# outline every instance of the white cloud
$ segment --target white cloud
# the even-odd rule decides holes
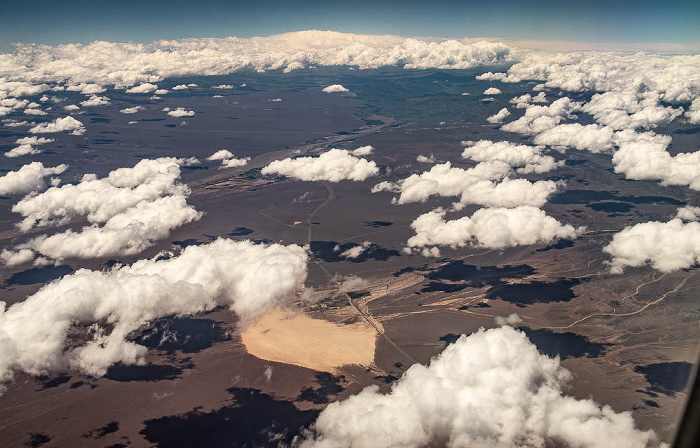
[[[177,85],[171,88],[171,90],[184,90],[190,88],[187,85],[183,84],[179,85]]]
[[[488,140],[481,140],[476,142],[464,141],[461,143],[466,146],[461,157],[466,158],[479,162],[502,161],[514,168],[517,168],[517,172],[525,174],[534,173],[542,173],[550,171],[564,164],[564,161],[556,162],[552,156],[542,154],[543,147],[534,147],[526,145],[519,145],[505,141],[495,142]]]
[[[411,248],[442,245],[454,248],[472,246],[501,249],[521,245],[529,245],[541,243],[548,243],[556,239],[575,239],[584,229],[562,224],[538,208],[530,206],[520,206],[513,208],[485,208],[477,210],[471,217],[467,216],[454,220],[445,221],[445,211],[439,208],[418,217],[411,225],[416,234],[409,239],[407,245]]]
[[[595,124],[583,125],[576,123],[569,124],[559,124],[536,135],[533,139],[534,144],[548,145],[557,148],[573,148],[581,150],[585,150],[595,153],[609,152],[613,149],[614,143],[614,133],[612,128]]]
[[[507,325],[513,327],[519,325],[523,320],[517,313],[513,313],[506,317],[498,316],[494,317],[494,322],[499,326],[503,326]]]
[[[42,234],[16,246],[15,250],[29,249],[46,258],[57,260],[68,258],[94,258],[121,255],[135,255],[159,240],[166,238],[171,230],[200,218],[202,214],[185,202],[190,190],[179,182],[181,165],[192,163],[189,159],[162,158],[152,160],[142,160],[132,168],[122,168],[112,171],[107,177],[99,179],[90,174],[84,176],[81,182],[50,188],[42,193],[25,197],[12,207],[12,211],[25,217],[17,226],[25,232],[36,227],[61,225],[79,218],[84,218],[91,224],[76,231],[68,230],[48,236]]]
[[[366,280],[359,277],[353,276],[349,276],[339,283],[338,293],[343,293],[365,289],[369,288],[369,282]]]
[[[459,196],[461,204],[477,204],[487,206],[497,206],[512,207],[523,205],[541,206],[546,203],[548,197],[556,191],[558,185],[552,181],[538,181],[533,183],[524,179],[512,179],[506,178],[512,169],[509,164],[500,160],[478,163],[474,168],[464,169],[452,167],[450,162],[435,165],[428,171],[413,175],[394,183],[382,182],[374,186],[371,191],[375,193],[385,191],[400,193],[399,197],[392,200],[397,204],[427,201],[432,195],[445,196]]]
[[[502,108],[499,112],[487,118],[488,123],[501,123],[506,117],[510,116],[510,113],[507,108]]]
[[[327,93],[342,92],[347,92],[350,90],[339,84],[334,84],[326,87],[322,89],[322,91]]]
[[[223,160],[219,169],[232,168],[244,166],[250,161],[250,157],[247,157],[243,158],[231,158]]]
[[[23,166],[18,171],[11,171],[0,178],[0,195],[15,194],[23,194],[43,190],[46,186],[44,178],[49,176],[56,175],[63,173],[69,166],[63,164],[53,167],[46,167],[40,162],[33,162]]]
[[[354,259],[359,257],[366,251],[371,247],[372,243],[370,241],[366,241],[361,244],[352,247],[340,253],[340,256],[346,258]]]
[[[41,123],[31,128],[29,132],[34,134],[43,133],[54,133],[67,131],[71,131],[75,135],[82,135],[85,131],[84,125],[78,120],[70,116],[62,118],[58,118],[52,122],[45,123]]]
[[[158,88],[158,86],[150,83],[143,83],[139,85],[126,90],[126,93],[137,93],[141,94],[155,92]]]
[[[494,87],[490,87],[484,91],[483,94],[486,95],[498,95],[502,93],[503,92],[499,89]]]
[[[25,155],[29,155],[41,153],[42,151],[35,147],[37,145],[42,145],[46,143],[53,142],[54,140],[49,138],[39,137],[34,136],[32,137],[26,137],[17,139],[16,142],[20,145],[5,153],[5,156],[11,158],[19,157]]]
[[[630,412],[617,413],[608,406],[601,406],[589,399],[579,400],[564,394],[565,387],[574,376],[560,365],[559,361],[540,354],[524,333],[507,326],[496,329],[481,330],[469,336],[464,335],[432,360],[428,366],[417,364],[410,367],[385,395],[375,386],[366,387],[362,392],[343,401],[331,403],[320,414],[313,427],[314,433],[302,442],[302,448],[369,447],[409,447],[432,446],[488,448],[500,447],[561,445],[584,448],[601,448],[609,446],[612,440],[631,448],[651,448],[659,444],[654,432],[637,430]]]
[[[592,115],[598,123],[612,128],[616,130],[641,128],[646,129],[669,123],[682,114],[683,109],[675,109],[670,106],[665,107],[660,105],[661,97],[659,93],[647,91],[643,93],[635,92],[608,92],[594,95],[590,101],[583,106],[583,111]]]
[[[367,145],[365,146],[359,147],[354,150],[351,151],[351,154],[357,156],[363,156],[368,155],[372,153],[374,149],[371,145]]]
[[[421,154],[417,156],[416,160],[421,163],[435,163],[436,160],[433,154],[432,153],[429,157]]]
[[[527,135],[537,134],[554,127],[560,123],[564,119],[572,118],[574,112],[581,110],[581,104],[572,100],[567,97],[562,97],[548,106],[530,105],[526,108],[525,113],[521,118],[506,124],[501,127],[502,130]]]
[[[187,247],[179,255],[166,259],[152,259],[140,260],[129,266],[118,266],[106,271],[79,270],[49,284],[25,300],[6,309],[0,306],[0,379],[9,380],[16,369],[34,375],[71,368],[93,376],[104,375],[108,367],[118,361],[128,365],[145,363],[146,348],[126,339],[128,335],[154,319],[172,315],[186,315],[213,309],[218,306],[227,306],[245,320],[253,319],[290,298],[306,278],[307,255],[304,248],[294,245],[257,245],[250,242],[220,239],[208,244]],[[82,335],[68,342],[69,334],[77,331]]]
[[[110,100],[107,96],[102,96],[92,95],[89,99],[81,102],[81,106],[85,107],[96,106],[106,105],[110,104]]]
[[[72,104],[64,106],[64,110],[71,111],[75,110],[79,110],[80,108],[79,106]]]
[[[510,102],[511,104],[515,104],[517,109],[526,108],[531,103],[547,103],[546,97],[544,92],[541,92],[534,97],[530,94],[525,94],[511,99]]]
[[[698,219],[692,216],[697,212],[697,208],[679,210],[679,216],[667,222],[652,221],[638,224],[624,229],[614,235],[612,241],[602,250],[614,257],[609,262],[611,272],[617,274],[622,273],[626,267],[637,267],[649,264],[654,268],[663,272],[668,272],[691,267],[700,262],[700,221],[683,222],[683,219]]]
[[[42,116],[46,115],[48,114],[44,111],[39,109],[33,108],[28,108],[23,111],[23,113],[27,115]]]
[[[217,89],[222,89],[229,90],[234,88],[234,86],[229,84],[222,84],[220,85],[212,86],[212,88]]]
[[[190,117],[195,115],[195,112],[191,110],[187,110],[183,107],[179,107],[171,111],[168,108],[167,115],[174,117]],[[167,108],[163,110],[165,111]]]
[[[133,114],[143,109],[143,107],[141,106],[133,106],[135,107],[131,107],[125,108],[120,110],[120,113],[125,114]]]
[[[161,97],[157,97],[157,95],[163,95],[168,93],[170,92],[166,89],[157,89],[154,92],[154,94],[151,98],[155,97],[155,99],[159,99]]]
[[[225,149],[222,149],[217,151],[206,159],[210,161],[221,160],[232,158],[235,157],[233,153]]]
[[[290,158],[274,161],[262,169],[262,174],[280,174],[306,181],[322,181],[337,182],[344,180],[362,181],[377,174],[379,170],[375,162],[354,156],[346,150],[332,149],[316,157],[306,157]]]

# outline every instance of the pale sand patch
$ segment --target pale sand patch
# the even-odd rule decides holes
[[[341,325],[322,320],[310,318],[302,314],[294,314],[291,310],[274,309],[249,326],[242,334],[242,341],[249,353],[261,359],[301,366],[315,370],[335,373],[338,367],[351,364],[366,366],[373,364],[377,331],[364,323],[349,325]]]

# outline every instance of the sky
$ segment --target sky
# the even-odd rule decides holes
[[[159,39],[171,39],[191,37],[264,36],[309,29],[331,30],[364,34],[390,34],[418,37],[493,37],[514,40],[530,40],[625,43],[671,43],[700,44],[700,2],[692,0],[583,1],[543,0],[522,1],[514,0],[479,1],[439,0],[425,1],[401,0],[376,1],[358,0],[334,2],[315,0],[309,1],[259,0],[238,1],[210,0],[187,1],[85,0],[48,1],[44,0],[0,0],[0,47],[15,42],[31,42],[53,44],[99,40],[149,42]]]

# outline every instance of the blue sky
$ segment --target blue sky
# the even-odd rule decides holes
[[[61,43],[100,40],[149,42],[160,38],[248,36],[263,36],[291,31],[314,29],[373,34],[395,34],[407,36],[472,37],[497,37],[514,40],[548,40],[590,42],[648,43],[653,42],[700,43],[700,1],[603,1],[597,0],[569,2],[549,0],[539,1],[450,1],[438,0],[419,2],[410,0],[381,2],[360,0],[339,2],[260,0],[239,1],[205,0],[134,1],[66,0],[62,1],[0,0],[0,45],[16,42]]]

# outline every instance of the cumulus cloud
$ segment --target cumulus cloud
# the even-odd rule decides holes
[[[631,448],[646,448],[660,445],[654,432],[638,430],[629,412],[617,413],[607,405],[602,407],[590,399],[580,400],[564,394],[565,385],[574,377],[557,360],[541,355],[525,334],[505,325],[498,329],[481,330],[469,336],[463,335],[425,366],[418,364],[412,365],[392,387],[390,393],[382,394],[377,386],[366,387],[362,392],[343,401],[331,403],[319,416],[313,427],[313,432],[302,444],[303,448],[329,448],[354,446],[413,447],[429,446],[474,447],[555,446],[559,444],[584,448],[601,448],[609,446],[612,439]]]
[[[26,196],[11,208],[25,218],[17,226],[24,232],[37,227],[61,225],[79,219],[86,219],[90,225],[76,231],[68,230],[51,235],[40,235],[17,245],[14,251],[31,250],[41,256],[59,261],[66,258],[93,258],[120,255],[132,255],[140,252],[157,241],[167,237],[171,230],[200,218],[201,214],[185,202],[190,190],[179,182],[181,165],[191,163],[188,159],[161,158],[150,160],[142,160],[135,167],[115,169],[107,177],[99,179],[94,175],[86,174],[80,183],[53,187],[40,194]]]
[[[82,122],[70,116],[62,118],[58,118],[52,122],[38,124],[30,129],[29,132],[34,134],[45,133],[53,133],[71,131],[72,134],[77,135],[81,135],[85,132],[85,128]]]
[[[25,155],[29,155],[41,153],[42,151],[35,147],[36,146],[55,141],[52,139],[47,138],[34,136],[32,137],[26,137],[17,139],[16,142],[20,145],[12,149],[4,154],[6,157],[11,158],[19,157]]]
[[[453,248],[471,246],[499,249],[521,245],[548,243],[556,239],[576,239],[585,229],[562,224],[538,208],[530,206],[521,206],[513,208],[485,208],[477,210],[471,217],[467,216],[454,220],[445,220],[446,211],[440,208],[422,215],[412,222],[411,228],[417,233],[407,241],[408,248],[420,248],[428,246],[449,246]]]
[[[490,87],[484,91],[483,94],[486,95],[498,95],[502,93],[503,92],[499,89],[494,87]]]
[[[18,171],[11,171],[0,178],[0,195],[17,194],[23,194],[42,190],[46,187],[45,178],[46,177],[63,173],[69,167],[64,164],[53,167],[46,167],[40,162],[33,162],[23,166]],[[58,182],[58,179],[52,179],[52,183]]]
[[[216,89],[220,89],[229,90],[234,88],[234,86],[229,84],[222,84],[220,85],[212,86],[212,88]]]
[[[279,174],[306,181],[322,181],[337,182],[344,180],[362,181],[378,173],[379,169],[374,161],[370,161],[353,155],[349,151],[338,149],[332,149],[316,157],[304,157],[290,158],[274,161],[262,169],[262,174]]]
[[[290,298],[306,278],[307,255],[304,248],[294,245],[256,245],[251,242],[220,239],[208,244],[187,247],[177,256],[140,260],[131,265],[114,267],[105,271],[79,270],[47,285],[24,301],[5,309],[4,302],[0,308],[0,379],[9,380],[16,369],[34,375],[71,368],[95,376],[103,376],[110,365],[119,362],[129,365],[145,363],[146,348],[128,340],[128,335],[148,322],[163,316],[193,314],[225,305],[246,320],[253,319]]]
[[[592,115],[598,123],[612,128],[616,130],[629,129],[648,129],[669,123],[684,112],[681,108],[676,109],[670,106],[664,106],[660,105],[661,95],[657,92],[652,91],[642,92],[619,92],[615,91],[594,95],[590,101],[583,106],[583,111]]]
[[[179,107],[171,111],[169,108],[162,109],[167,112],[167,115],[174,117],[190,117],[195,115],[195,112],[191,110],[188,110],[183,107]]]
[[[126,93],[137,93],[141,94],[150,93],[155,91],[159,88],[155,85],[150,83],[143,83],[141,84],[133,87],[126,90]]]
[[[436,160],[433,154],[429,155],[431,156],[426,156],[421,154],[417,156],[416,160],[421,163],[435,163]]]
[[[517,326],[522,322],[522,318],[516,313],[513,313],[508,316],[504,317],[500,316],[495,316],[494,320],[497,326],[503,326],[507,325],[513,327]]]
[[[217,151],[206,159],[207,160],[212,161],[229,159],[234,157],[233,153],[225,149],[222,149]]]
[[[338,293],[343,293],[365,289],[369,288],[369,282],[366,280],[359,277],[353,276],[348,276],[348,277],[339,282]]]
[[[369,155],[373,152],[374,148],[370,145],[366,145],[366,146],[359,147],[354,150],[351,151],[351,154],[357,156],[362,156]]]
[[[615,141],[619,148],[614,154],[612,159],[615,172],[624,174],[626,178],[636,180],[660,180],[663,185],[685,185],[694,190],[700,190],[700,152],[680,153],[673,156],[666,150],[671,142],[671,137],[650,132],[641,133],[625,130],[615,134]]]
[[[502,108],[499,112],[487,118],[488,123],[501,123],[506,117],[510,116],[510,113],[507,108]]]
[[[183,84],[179,85],[177,85],[173,87],[172,86],[172,90],[182,90],[189,89],[189,87],[187,85]]]
[[[594,153],[610,152],[614,146],[614,134],[613,129],[606,126],[601,126],[596,124],[582,125],[578,123],[571,123],[569,124],[559,124],[538,134],[532,139],[535,144],[546,145],[561,149],[570,148],[589,151]]]
[[[461,142],[466,146],[461,156],[478,162],[503,161],[512,167],[517,168],[517,172],[526,174],[531,173],[541,173],[550,171],[562,165],[564,161],[558,162],[551,156],[542,154],[543,148],[516,144],[505,141],[497,142],[493,142],[489,140],[482,140],[475,142],[467,141]]]
[[[420,174],[415,174],[394,183],[384,181],[374,186],[371,191],[376,193],[384,190],[401,194],[391,202],[398,204],[417,202],[425,202],[433,195],[450,197],[457,196],[461,204],[475,204],[487,206],[497,206],[512,207],[523,205],[541,206],[545,204],[548,197],[557,190],[557,184],[552,181],[538,181],[533,183],[525,179],[511,179],[507,177],[513,168],[501,159],[480,163],[473,168],[465,169],[452,167],[450,162],[434,165],[431,169]]]
[[[623,272],[626,267],[637,267],[649,264],[654,268],[663,272],[670,272],[694,266],[700,261],[700,222],[696,222],[699,209],[694,207],[679,210],[677,217],[667,222],[652,221],[638,224],[624,229],[614,235],[612,241],[602,250],[613,257],[609,262],[611,273],[618,274]],[[682,222],[690,218],[691,222]]]
[[[531,103],[546,103],[547,101],[544,91],[539,93],[533,97],[530,93],[526,94],[510,99],[510,103],[515,105],[517,109],[526,108]]]
[[[221,169],[240,167],[247,165],[251,158],[249,156],[244,158],[231,158],[223,160],[222,161],[220,168]]]
[[[143,109],[143,107],[141,106],[133,106],[135,107],[131,107],[125,108],[120,110],[120,113],[125,114],[133,114]]]
[[[46,115],[48,114],[44,111],[36,108],[28,108],[23,111],[23,113],[27,115],[42,116]]]
[[[345,258],[354,259],[359,257],[366,251],[371,248],[372,244],[370,241],[366,241],[358,245],[352,247],[340,253],[340,256]],[[339,250],[337,247],[335,251]]]
[[[573,113],[581,110],[582,105],[574,101],[567,97],[563,97],[546,106],[530,105],[526,108],[525,113],[521,118],[503,125],[501,129],[505,131],[517,133],[525,135],[532,135],[537,134],[554,127],[559,124],[562,120],[574,117]]]
[[[322,89],[322,91],[327,93],[342,92],[347,92],[350,90],[339,84],[334,84],[326,87]]]
[[[89,99],[81,102],[81,106],[85,107],[96,106],[106,105],[110,104],[110,100],[107,96],[102,96],[92,95]]]

